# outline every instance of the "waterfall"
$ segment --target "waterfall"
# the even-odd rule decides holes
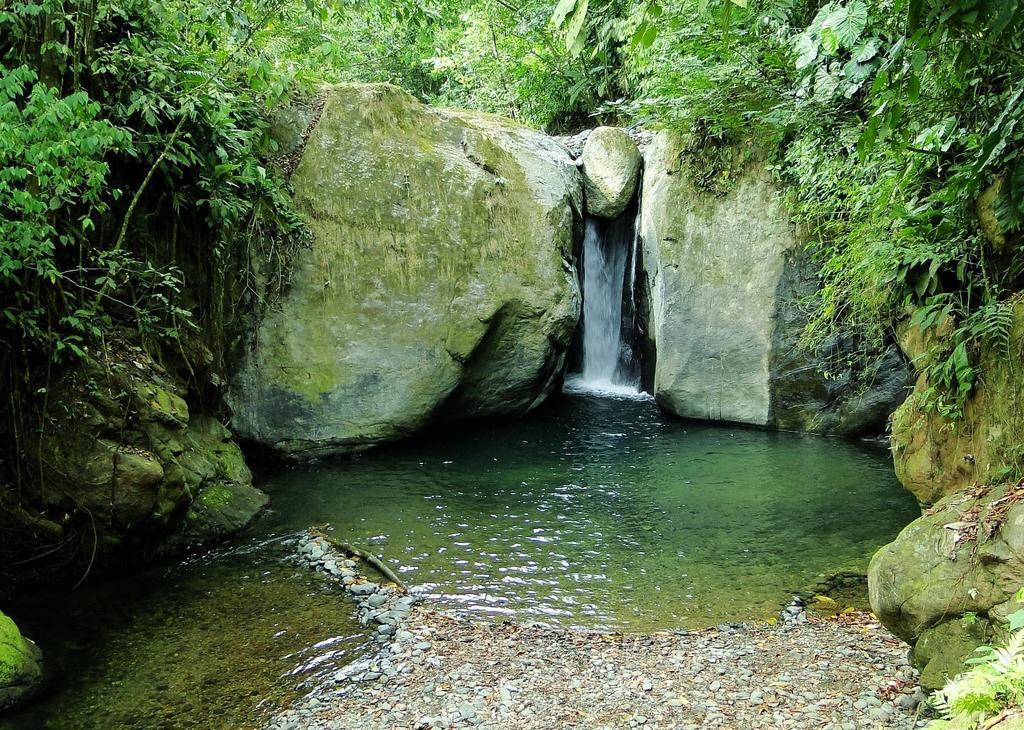
[[[583,359],[582,378],[584,382],[596,384],[611,384],[618,368],[621,345],[621,317],[623,285],[627,249],[609,236],[603,235],[597,222],[591,219],[587,221],[583,256],[584,268],[583,317]]]
[[[625,215],[611,222],[587,218],[583,250],[582,370],[569,384],[570,389],[608,395],[639,395],[639,378],[630,347],[623,341],[623,295],[628,276],[630,302],[629,313],[633,310],[631,303],[635,278],[637,242],[633,216]],[[627,275],[627,263],[632,264]]]

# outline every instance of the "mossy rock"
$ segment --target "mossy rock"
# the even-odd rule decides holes
[[[571,256],[582,204],[582,183],[578,170],[562,147],[542,134],[490,115],[429,109],[402,90],[386,85],[343,85],[327,89],[324,109],[310,135],[292,179],[296,202],[313,235],[312,247],[296,256],[290,290],[262,322],[253,345],[233,377],[228,394],[236,433],[285,453],[309,455],[349,451],[408,435],[439,419],[457,419],[480,413],[520,414],[534,407],[555,389],[564,365],[566,351],[579,316],[580,296]]]
[[[957,672],[967,654],[990,637],[1004,632],[1007,616],[1021,606],[1014,596],[1024,583],[1024,488],[1010,483],[991,488],[980,488],[948,496],[908,526],[892,542],[879,550],[869,563],[868,584],[872,611],[889,630],[913,646],[916,661],[927,671],[930,686],[940,686],[942,677]]]
[[[36,644],[23,637],[15,623],[7,616],[0,611],[0,712],[14,705],[30,698],[37,692],[43,677],[42,654]]]
[[[44,549],[57,539],[96,548],[95,555],[85,555],[97,569],[118,550],[131,547],[133,555],[163,552],[221,537],[247,523],[265,503],[265,496],[251,487],[252,476],[230,432],[215,419],[192,411],[183,396],[187,390],[140,349],[121,344],[111,348],[110,360],[102,362],[87,358],[60,373],[52,382],[53,416],[40,439],[28,439],[28,467],[40,465],[42,472],[24,482],[22,515],[53,515],[60,519],[59,534],[41,533],[27,517],[22,531],[31,545],[24,549],[40,548],[30,540],[47,540]],[[210,491],[210,503],[197,509],[203,520],[190,519],[187,540],[176,523],[184,521],[191,501],[214,484],[237,492],[235,500],[214,500],[216,490]]]
[[[990,622],[970,615],[949,621],[922,632],[915,643],[911,658],[920,671],[920,684],[927,690],[941,689],[947,681],[969,668],[965,661],[975,654],[975,650],[991,639]]]
[[[1006,176],[999,176],[978,196],[975,206],[976,214],[982,230],[989,243],[996,251],[1000,251],[1006,247],[1008,234],[1006,229],[999,220],[996,211],[998,203]]]
[[[926,506],[975,484],[992,484],[1024,470],[1024,410],[1017,400],[1024,387],[1024,301],[1015,306],[1009,354],[991,344],[984,348],[979,358],[980,381],[964,406],[962,418],[951,422],[927,407],[926,396],[931,387],[925,372],[919,374],[913,393],[895,413],[892,422],[892,445],[896,473],[902,484]],[[926,362],[933,341],[908,331],[901,340],[921,362]]]
[[[196,498],[191,503],[180,525],[180,538],[190,545],[198,545],[236,533],[245,528],[268,503],[269,499],[265,493],[249,484],[236,482],[215,481],[205,486]]]
[[[186,401],[180,396],[171,390],[149,380],[137,383],[135,394],[141,420],[150,420],[169,424],[180,428],[186,426],[189,420],[189,411]]]

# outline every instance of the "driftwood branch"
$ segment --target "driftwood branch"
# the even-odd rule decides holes
[[[360,549],[348,543],[339,541],[328,535],[323,528],[314,528],[309,531],[325,541],[333,547],[349,556],[354,556],[359,558],[372,566],[388,580],[395,584],[401,593],[408,594],[408,589],[389,566],[385,564],[382,560],[373,554]]]

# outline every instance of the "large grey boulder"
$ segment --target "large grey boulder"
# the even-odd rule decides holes
[[[7,616],[0,611],[0,712],[20,702],[27,700],[38,691],[43,677],[42,654],[35,643],[23,637],[15,623]]]
[[[871,606],[878,619],[896,635],[914,646],[914,658],[922,670],[922,683],[934,689],[964,668],[963,661],[1022,605],[1014,599],[1024,580],[1024,487],[1006,484],[994,487],[976,487],[944,498],[903,530],[893,542],[879,550],[869,564],[868,581]]]
[[[523,413],[541,403],[557,386],[580,309],[580,295],[572,259],[574,234],[581,219],[583,181],[564,147],[542,134],[490,115],[430,109],[394,86],[343,85],[331,89],[293,176],[296,203],[313,232],[313,246],[297,256],[289,292],[265,318],[233,377],[228,394],[237,433],[290,455],[351,451],[411,434],[432,422],[483,415]]]
[[[832,372],[835,363],[857,348],[856,337],[839,337],[811,352],[799,342],[807,320],[802,302],[817,286],[815,268],[803,248],[801,235],[790,221],[764,163],[754,161],[741,171],[726,194],[699,189],[688,170],[683,139],[659,132],[646,152],[641,208],[641,228],[648,302],[646,331],[657,354],[653,382],[655,398],[667,410],[684,417],[853,436],[882,430],[889,415],[905,397],[909,380],[907,365],[895,348],[876,353],[871,361]]]
[[[593,216],[608,219],[614,219],[623,213],[633,198],[640,175],[642,160],[640,152],[631,136],[623,129],[615,127],[597,127],[587,137],[581,155],[587,213]]]
[[[727,195],[720,197],[696,188],[682,163],[681,141],[668,134],[658,134],[646,154],[641,224],[652,320],[648,329],[657,351],[654,385],[655,397],[664,408],[683,417],[769,425],[771,417],[771,355],[777,292],[785,267],[787,253],[798,244],[796,232],[787,219],[763,167],[744,176]]]

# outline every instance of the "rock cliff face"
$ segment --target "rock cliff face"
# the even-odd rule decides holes
[[[896,352],[879,353],[874,367],[849,370],[827,379],[821,372],[826,361],[853,344],[837,340],[816,353],[804,353],[797,344],[806,321],[799,305],[802,296],[814,290],[813,270],[800,254],[800,238],[785,211],[763,164],[753,163],[739,177],[731,191],[721,197],[698,189],[685,171],[681,141],[666,134],[658,134],[646,153],[641,220],[649,315],[647,330],[657,353],[654,380],[655,397],[664,408],[683,417],[851,435],[881,431],[889,414],[905,396],[908,376],[905,364]]]
[[[355,450],[413,433],[431,422],[483,415],[524,413],[542,402],[558,385],[568,344],[579,318],[580,296],[572,256],[574,233],[580,231],[582,178],[564,148],[546,136],[489,115],[431,110],[394,86],[351,86],[332,88],[293,177],[296,201],[314,234],[313,246],[297,258],[290,291],[276,309],[267,315],[233,379],[228,396],[237,433],[285,453],[310,455]]]
[[[1024,302],[1015,306],[1010,353],[988,345],[979,358],[982,379],[963,408],[963,417],[952,423],[925,407],[924,395],[931,387],[924,372],[920,373],[913,393],[894,415],[892,437],[896,473],[901,481],[922,503],[929,504],[972,485],[997,483],[1024,465],[1024,373],[1021,355],[1024,350]],[[916,331],[908,328],[900,341],[908,356],[920,366],[927,361],[930,341],[924,341]]]

